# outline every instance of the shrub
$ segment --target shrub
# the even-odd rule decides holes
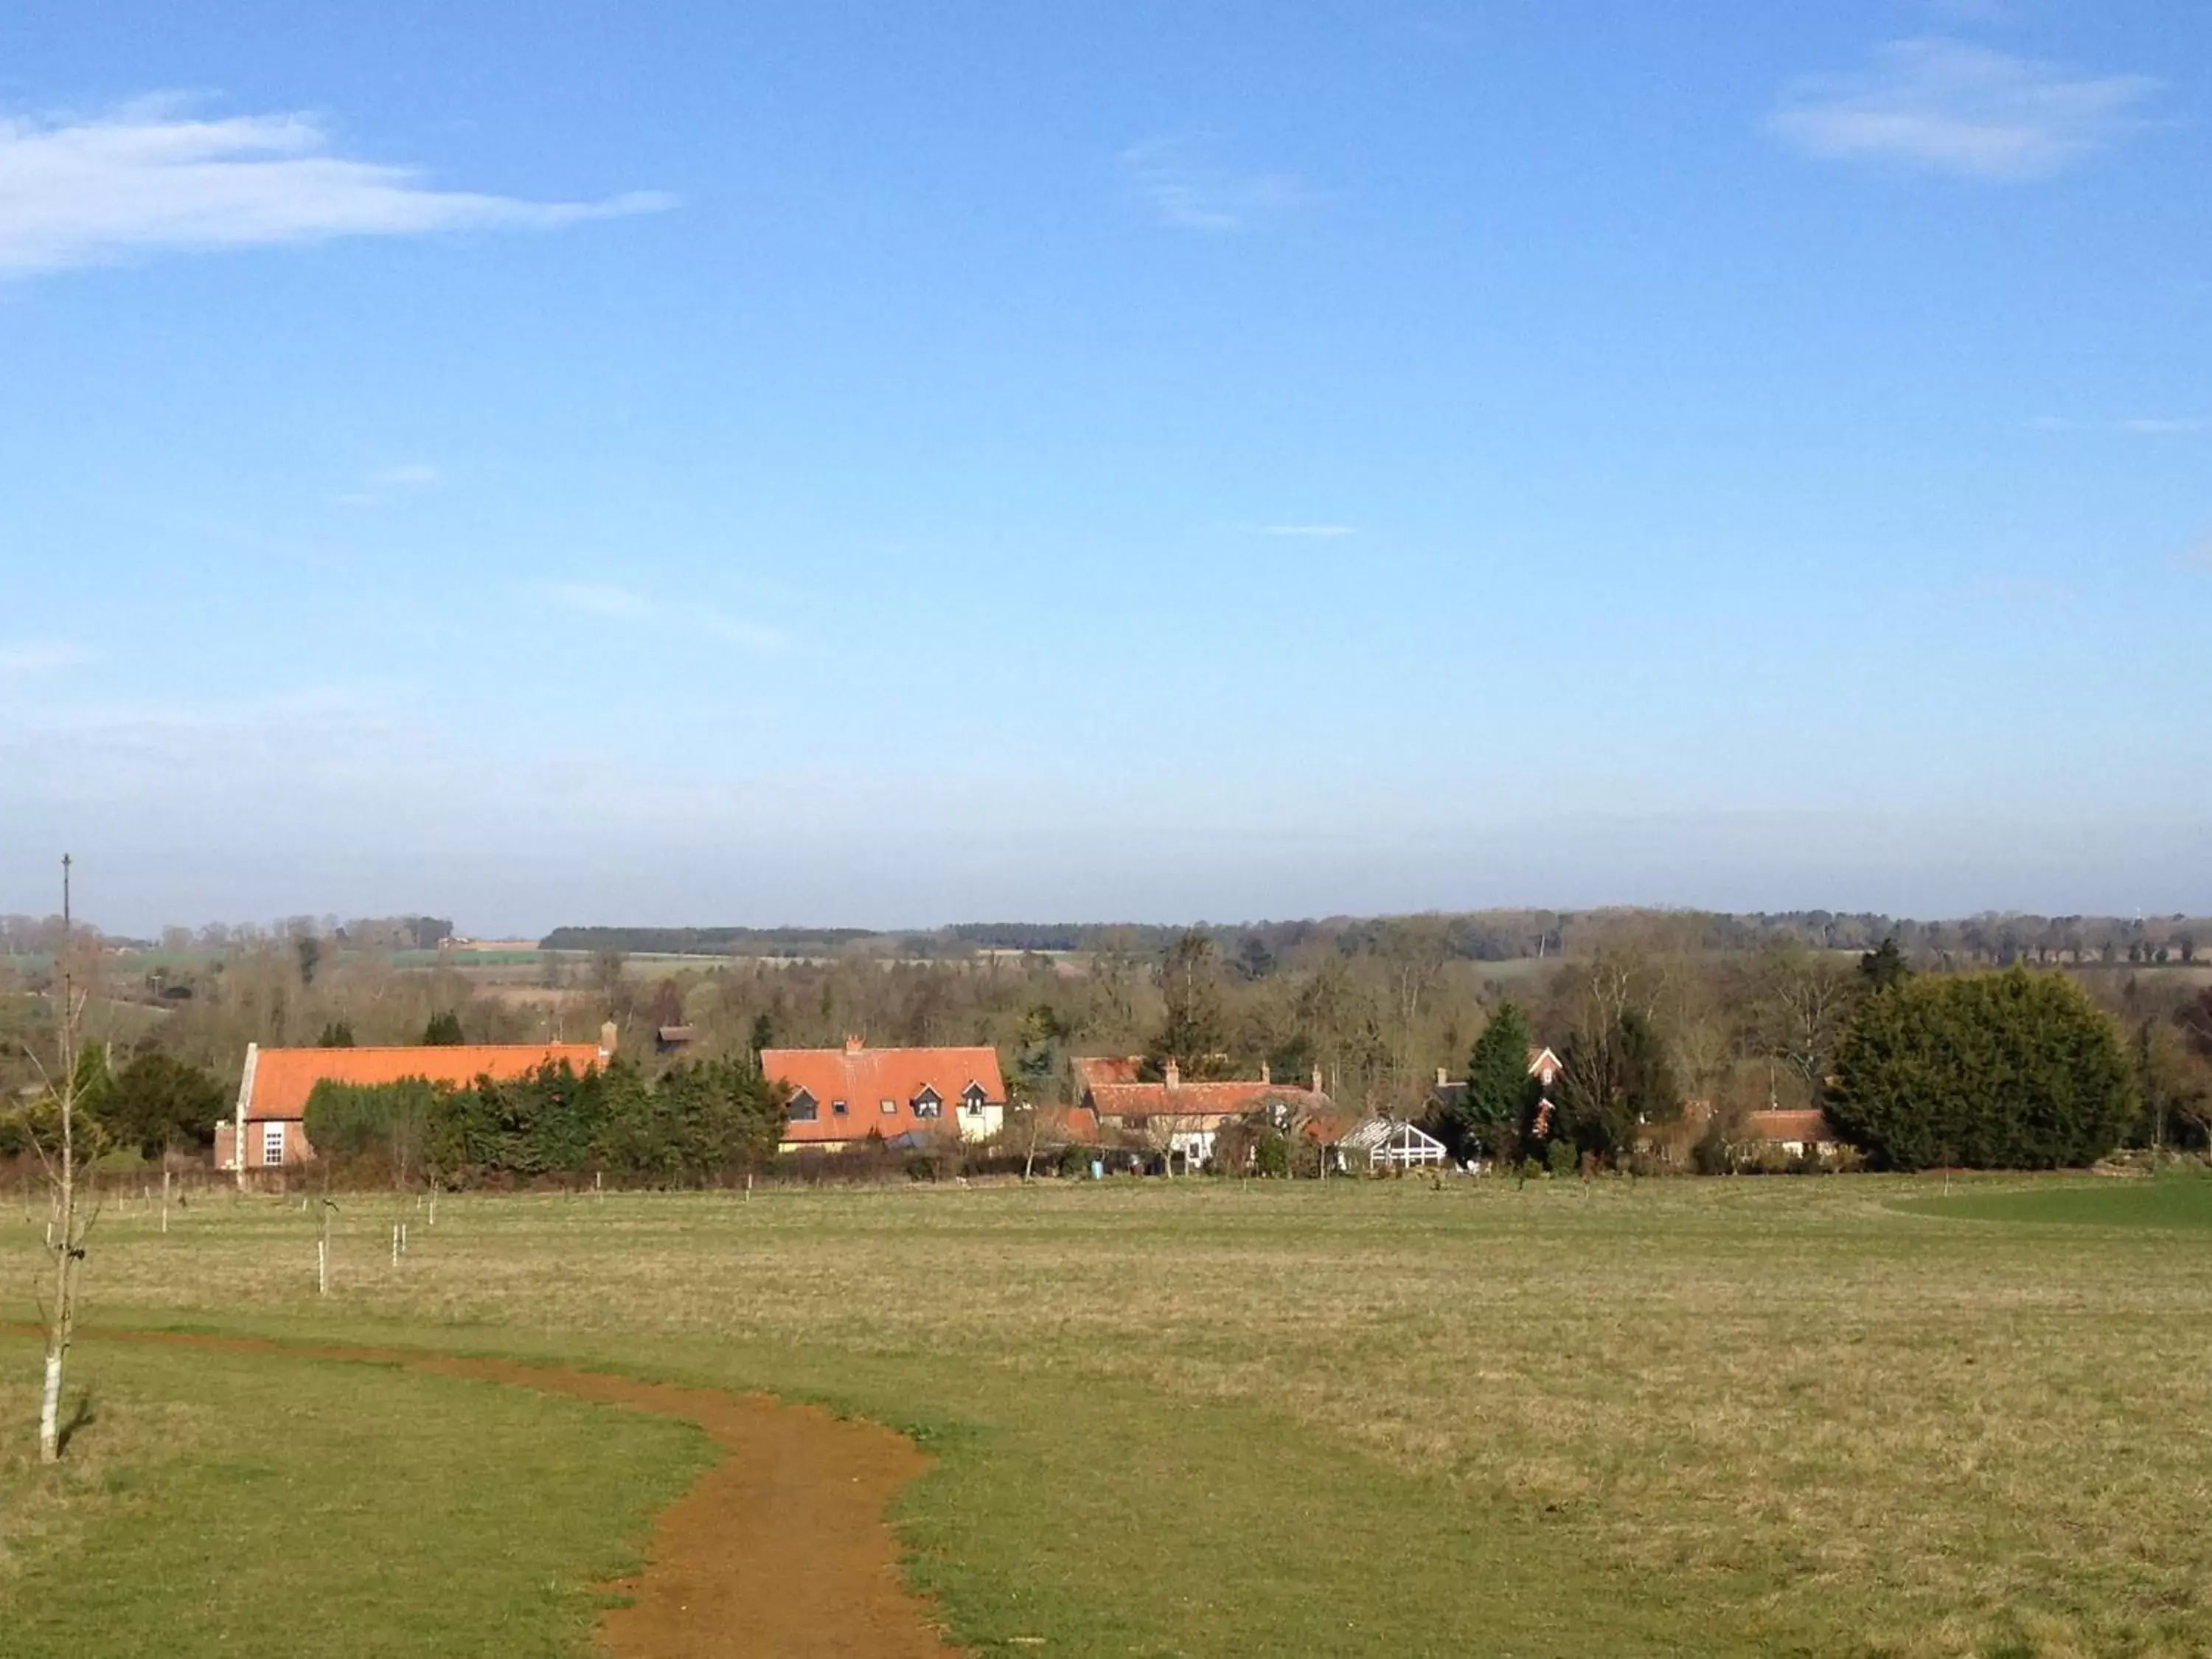
[[[1286,1139],[1280,1132],[1269,1128],[1257,1138],[1253,1152],[1255,1171],[1264,1177],[1279,1178],[1290,1174],[1290,1147]]]
[[[1880,1166],[1907,1170],[1938,1165],[2020,1169],[2087,1166],[2117,1146],[2135,1116],[2134,1085],[2112,1024],[2070,980],[2016,968],[2003,973],[1963,977],[1915,975],[1865,998],[1839,1045],[1828,1115],[1838,1131]]]
[[[1554,1139],[1548,1146],[1547,1156],[1550,1174],[1556,1178],[1565,1178],[1576,1173],[1579,1161],[1577,1147],[1566,1139]]]

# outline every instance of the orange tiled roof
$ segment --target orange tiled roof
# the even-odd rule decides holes
[[[525,1076],[547,1064],[566,1063],[579,1073],[604,1062],[603,1052],[593,1043],[550,1043],[259,1048],[254,1056],[252,1088],[246,1115],[249,1121],[302,1121],[308,1098],[317,1083],[326,1080],[353,1085],[382,1085],[417,1079],[462,1087],[483,1076],[503,1079]]]
[[[1133,1084],[1138,1081],[1143,1056],[1099,1056],[1074,1058],[1071,1062],[1078,1093],[1104,1085]]]
[[[1094,1086],[1087,1091],[1088,1101],[1101,1120],[1173,1116],[1237,1115],[1258,1109],[1265,1102],[1274,1099],[1311,1103],[1324,1099],[1307,1089],[1255,1080],[1182,1082],[1171,1091],[1165,1083],[1119,1083]]]
[[[1316,1116],[1304,1126],[1304,1133],[1308,1139],[1322,1146],[1334,1146],[1363,1121],[1356,1115],[1328,1114]]]
[[[783,1137],[787,1141],[837,1141],[864,1139],[872,1128],[888,1138],[918,1129],[943,1129],[954,1126],[962,1094],[972,1082],[983,1088],[988,1103],[1004,1105],[1006,1096],[996,1049],[986,1047],[870,1048],[850,1042],[842,1048],[763,1050],[762,1068],[769,1079],[787,1084],[795,1096],[802,1089],[817,1103],[815,1119],[788,1121]],[[916,1117],[912,1104],[926,1088],[933,1090],[942,1103],[942,1116],[933,1120]],[[847,1103],[846,1115],[838,1117],[833,1109],[837,1101]],[[882,1109],[884,1100],[893,1103],[891,1111]]]
[[[1085,1106],[1043,1109],[1039,1127],[1040,1144],[1089,1147],[1100,1146],[1102,1137],[1097,1113]]]
[[[1778,1142],[1816,1142],[1837,1139],[1823,1112],[1818,1109],[1759,1110],[1749,1114],[1746,1121],[1747,1138],[1755,1140]]]

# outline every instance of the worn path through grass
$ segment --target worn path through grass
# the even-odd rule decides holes
[[[653,1513],[672,1502],[716,1457],[704,1436],[685,1425],[515,1389],[366,1364],[87,1340],[74,1352],[76,1389],[91,1391],[92,1420],[77,1431],[64,1471],[38,1469],[28,1426],[40,1350],[35,1339],[0,1335],[0,1406],[9,1425],[0,1519],[12,1531],[0,1561],[0,1649],[15,1659],[237,1655],[566,1656],[587,1652],[602,1584],[635,1569]]]

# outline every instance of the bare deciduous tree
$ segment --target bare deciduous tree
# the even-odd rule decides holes
[[[1758,1011],[1768,1052],[1788,1066],[1802,1083],[1809,1103],[1820,1101],[1835,1050],[1859,991],[1857,975],[1834,960],[1787,945],[1771,951],[1759,972]]]
[[[91,1126],[79,1110],[78,1040],[85,1000],[76,988],[70,899],[70,858],[63,858],[63,930],[58,960],[58,1071],[46,1073],[42,1108],[32,1127],[31,1141],[46,1175],[52,1206],[46,1245],[51,1273],[38,1297],[46,1338],[40,1424],[40,1462],[57,1463],[65,1448],[59,1415],[66,1359],[76,1322],[87,1239],[97,1213],[97,1198],[85,1192],[80,1163],[89,1164]]]

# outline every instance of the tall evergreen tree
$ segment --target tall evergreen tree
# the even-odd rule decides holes
[[[1180,934],[1170,946],[1159,974],[1166,1019],[1153,1047],[1153,1058],[1159,1062],[1173,1060],[1186,1076],[1199,1077],[1226,1045],[1226,1027],[1218,955],[1212,938],[1194,927]]]
[[[1516,1133],[1536,1097],[1537,1086],[1528,1070],[1528,1051],[1532,1045],[1529,1026],[1519,1006],[1509,1000],[1502,1004],[1474,1042],[1469,1060],[1466,1089],[1454,1116],[1462,1139],[1494,1156],[1502,1152],[1509,1138]]]
[[[1879,948],[1862,954],[1858,966],[1863,988],[1870,992],[1882,990],[1910,976],[1911,969],[1901,954],[1893,934],[1885,937]]]
[[[1561,1094],[1553,1138],[1565,1137],[1583,1151],[1618,1160],[1635,1151],[1640,1128],[1678,1119],[1683,1103],[1663,1038],[1644,1014],[1631,1008],[1594,1034],[1571,1033],[1562,1049]]]
[[[165,1054],[149,1053],[134,1057],[112,1077],[101,1107],[102,1124],[118,1144],[137,1146],[145,1156],[155,1157],[169,1149],[204,1146],[212,1142],[216,1123],[224,1115],[225,1092],[212,1073]]]

